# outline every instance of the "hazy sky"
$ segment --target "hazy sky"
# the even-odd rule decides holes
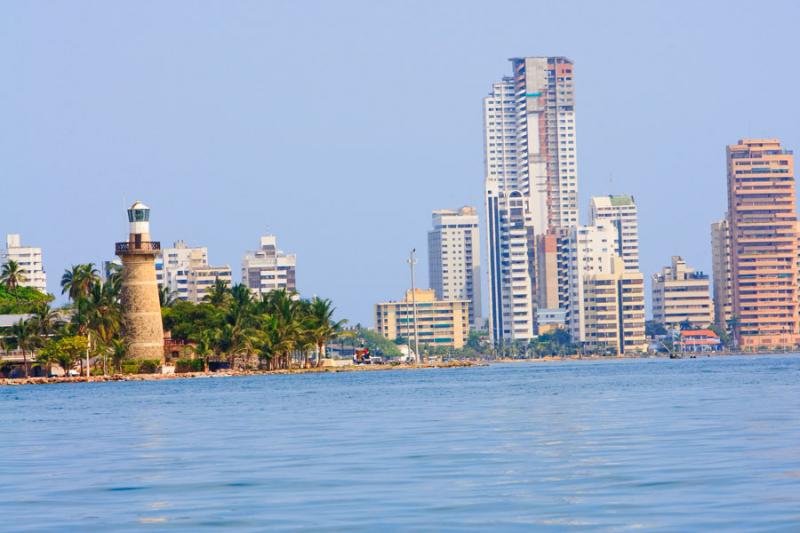
[[[431,210],[472,204],[483,214],[482,100],[492,82],[509,73],[509,56],[564,55],[576,61],[580,212],[585,222],[591,194],[631,193],[639,203],[642,268],[647,277],[679,253],[695,267],[710,270],[709,225],[725,211],[724,145],[746,136],[779,136],[788,148],[799,149],[797,35],[800,7],[792,2],[466,2],[240,2],[234,1],[4,2],[0,25],[0,174],[2,181],[0,233],[21,232],[24,242],[43,246],[50,291],[57,291],[60,275],[69,264],[113,258],[113,242],[126,238],[125,204],[140,198],[152,207],[152,233],[166,245],[177,239],[208,247],[212,264],[231,264],[238,279],[242,252],[257,245],[260,233],[277,233],[280,248],[298,255],[298,284],[302,294],[329,296],[350,321],[371,324],[374,302],[398,298],[408,285],[407,252],[414,246],[420,252],[419,284],[427,285],[427,236]]]

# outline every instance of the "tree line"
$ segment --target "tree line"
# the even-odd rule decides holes
[[[322,364],[326,345],[334,338],[348,334],[344,330],[345,320],[334,321],[334,308],[331,301],[323,298],[302,299],[295,293],[279,289],[256,297],[246,286],[239,284],[230,286],[217,279],[202,303],[197,304],[177,299],[165,289],[160,290],[164,328],[182,347],[180,356],[202,361],[203,368],[215,360],[231,367],[279,369],[302,363],[303,367]],[[124,334],[124,319],[121,299],[122,285],[122,269],[114,268],[104,280],[92,263],[80,264],[66,270],[60,280],[62,293],[68,296],[69,304],[63,309],[52,309],[51,297],[31,303],[24,299],[27,295],[24,273],[14,261],[8,261],[0,271],[0,289],[19,299],[19,309],[32,316],[21,319],[0,336],[0,349],[16,349],[22,353],[26,377],[33,361],[43,366],[58,365],[67,372],[78,363],[83,374],[87,354],[95,369],[104,373],[123,370],[128,350]]]

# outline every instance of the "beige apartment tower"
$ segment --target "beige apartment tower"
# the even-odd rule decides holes
[[[583,322],[585,338],[584,348],[592,353],[613,355],[638,353],[646,351],[645,323],[644,280],[641,272],[628,270],[622,258],[613,256],[611,272],[586,275],[583,286]]]
[[[122,276],[121,301],[124,317],[125,335],[128,346],[128,357],[139,359],[164,360],[163,328],[155,266],[156,257],[160,249],[160,242],[151,241],[149,226],[150,208],[138,201],[128,209],[129,229],[129,241],[116,243],[115,251],[123,263]]]
[[[733,335],[740,347],[746,350],[794,348],[800,339],[800,319],[798,315],[798,227],[793,157],[792,152],[783,148],[777,139],[745,139],[727,147],[728,206],[732,293],[732,313],[738,321]]]

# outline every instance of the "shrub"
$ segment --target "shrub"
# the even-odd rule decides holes
[[[175,373],[202,372],[204,369],[204,361],[201,359],[180,359],[176,361],[175,368]]]
[[[126,374],[150,374],[158,372],[161,364],[159,360],[127,360],[122,363],[122,372]]]

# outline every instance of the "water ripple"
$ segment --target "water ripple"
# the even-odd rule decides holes
[[[305,528],[323,531],[596,529],[601,530],[656,529],[679,531],[709,529],[800,530],[800,356],[771,356],[698,359],[559,362],[440,370],[273,376],[158,382],[121,382],[0,389],[0,514],[24,517],[2,527],[22,531],[192,531],[213,530],[261,531]]]

